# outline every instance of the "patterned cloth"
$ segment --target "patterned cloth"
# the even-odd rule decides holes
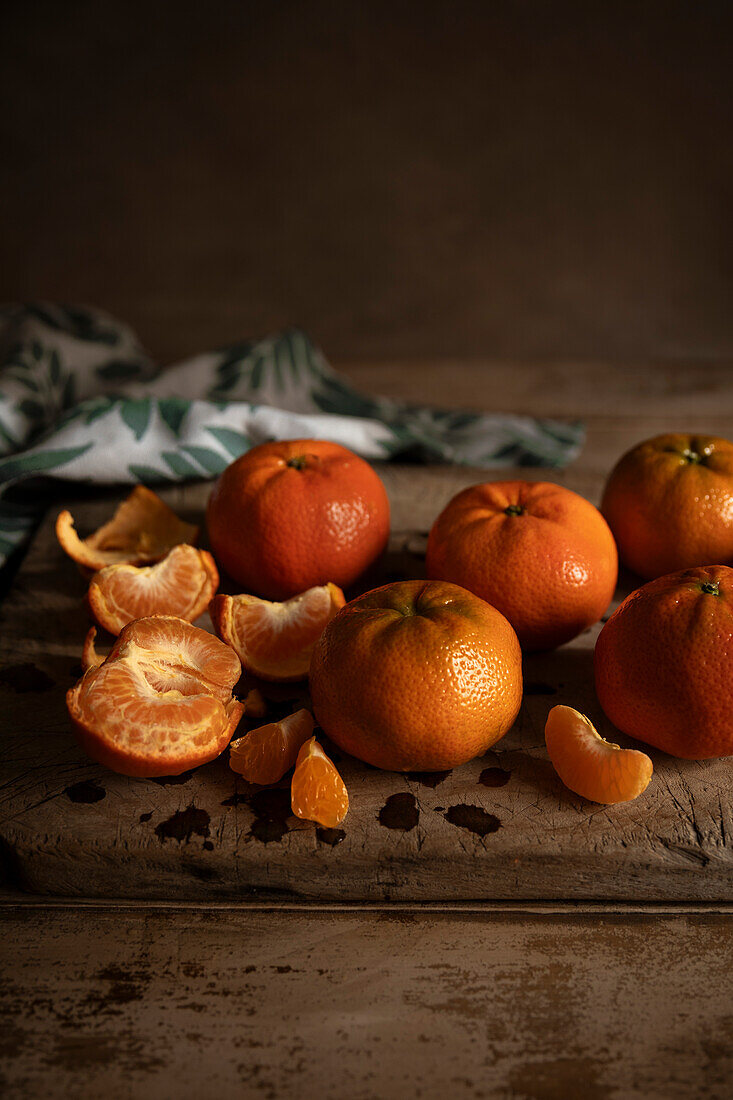
[[[510,415],[445,411],[359,394],[333,370],[303,332],[295,330],[255,342],[246,342],[194,357],[163,371],[148,358],[130,329],[97,310],[47,305],[9,307],[0,311],[0,563],[29,536],[40,510],[36,494],[6,491],[24,478],[47,476],[89,482],[162,484],[217,476],[233,459],[263,441],[288,438],[321,438],[341,443],[370,460],[398,459],[425,462],[453,462],[482,467],[563,466],[578,454],[583,441],[582,425]]]

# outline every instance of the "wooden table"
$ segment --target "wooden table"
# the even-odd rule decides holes
[[[733,1008],[729,994],[732,806],[729,762],[687,763],[654,752],[655,780],[639,802],[611,808],[592,806],[563,789],[547,760],[541,733],[548,707],[563,701],[588,713],[614,738],[594,698],[590,660],[599,625],[557,652],[525,659],[525,700],[514,730],[483,759],[438,776],[384,774],[343,756],[338,763],[349,788],[352,807],[341,831],[318,830],[289,816],[287,790],[260,792],[236,779],[223,759],[173,781],[133,781],[105,771],[85,759],[70,736],[62,696],[76,676],[86,621],[80,602],[84,584],[56,545],[47,518],[2,609],[2,737],[0,829],[5,875],[5,1082],[8,1095],[221,1096],[390,1096],[623,1097],[725,1096],[733,1067]],[[722,415],[733,388],[725,371],[706,371],[704,388],[692,390],[685,370],[592,373],[588,368],[495,369],[492,377],[470,365],[350,369],[355,381],[395,395],[419,392],[427,399],[452,404],[586,417],[589,441],[581,458],[565,472],[523,471],[522,476],[552,477],[596,501],[611,463],[628,445],[659,430],[684,427],[733,435],[733,416]],[[487,474],[467,469],[389,466],[381,469],[393,506],[393,537],[380,577],[422,574],[424,534],[452,493]],[[209,486],[195,485],[172,491],[168,499],[185,515],[200,514]],[[110,509],[108,495],[72,507],[82,529],[93,526]],[[303,689],[273,691],[272,708],[290,708]],[[618,599],[634,582],[622,576]]]

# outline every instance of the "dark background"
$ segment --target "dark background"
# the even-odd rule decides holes
[[[2,202],[4,217],[0,299],[45,298],[98,304],[132,323],[153,353],[164,360],[293,323],[305,326],[333,360],[480,359],[711,362],[733,355],[732,187],[733,159],[730,4],[662,2],[370,3],[128,3],[16,3],[2,18]]]

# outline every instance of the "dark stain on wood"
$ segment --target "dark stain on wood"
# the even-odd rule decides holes
[[[190,862],[182,865],[182,870],[197,879],[204,882],[209,882],[217,880],[219,876],[215,868],[197,863]]]
[[[414,794],[402,792],[390,796],[379,812],[378,819],[381,825],[390,829],[406,832],[411,830],[417,826],[419,821],[419,811]]]
[[[44,1065],[77,1074],[82,1069],[114,1064],[119,1059],[119,1044],[115,1038],[97,1035],[78,1035],[58,1034],[53,1053],[44,1059]]]
[[[243,798],[255,815],[255,819],[251,827],[250,834],[263,844],[280,841],[289,831],[288,819],[292,814],[290,788],[264,788],[251,795]]]
[[[316,833],[317,839],[321,842],[330,846],[334,847],[341,843],[346,838],[346,832],[342,829],[336,828],[316,827]]]
[[[481,837],[498,830],[501,826],[501,822],[497,817],[478,806],[465,804],[459,804],[448,808],[444,816],[449,822],[458,827],[463,828]]]
[[[449,770],[432,772],[409,772],[405,773],[405,777],[410,781],[417,782],[428,788],[434,789],[446,780],[451,773],[450,768]]]
[[[106,790],[93,781],[81,781],[66,788],[63,793],[73,802],[79,804],[91,804],[96,803],[104,799],[107,793]]]
[[[599,1079],[604,1067],[603,1062],[597,1062],[591,1057],[564,1056],[554,1060],[530,1061],[511,1069],[509,1076],[511,1095],[525,1096],[530,1100],[550,1100],[555,1097],[570,1097],[577,1090],[578,1082],[583,1081],[582,1094],[585,1100],[608,1100],[617,1090],[601,1083]]]
[[[248,802],[248,797],[238,792],[236,792],[221,802],[221,806],[226,807],[234,807]]]
[[[99,1015],[116,1016],[121,1015],[126,1005],[143,1000],[150,981],[150,974],[148,970],[136,970],[112,964],[98,971],[94,976],[100,986],[91,990],[83,1002],[84,1009],[95,1017]]]
[[[483,770],[479,777],[479,783],[484,786],[494,788],[503,786],[507,784],[511,776],[511,772],[498,767],[490,767]]]
[[[188,771],[178,775],[154,777],[151,781],[160,786],[179,785],[186,784],[191,778],[194,772]]]
[[[45,692],[54,688],[55,682],[42,670],[31,663],[22,663],[9,666],[0,671],[0,684],[8,687],[18,694],[36,692]]]
[[[169,839],[176,840],[179,844],[183,842],[189,843],[193,835],[208,837],[210,830],[210,815],[204,810],[199,809],[192,804],[184,810],[178,812],[155,828],[156,834],[162,843]]]
[[[525,682],[524,687],[524,694],[531,696],[551,696],[557,694],[557,689],[553,686],[544,682]]]

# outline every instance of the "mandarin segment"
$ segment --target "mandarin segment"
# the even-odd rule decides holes
[[[334,828],[341,824],[348,812],[349,802],[347,789],[337,769],[314,737],[312,737],[300,748],[291,785],[291,806],[293,814],[300,818],[313,821],[326,828]]]
[[[159,563],[149,566],[136,566],[126,563],[107,566],[92,576],[87,595],[87,602],[91,615],[100,626],[113,634],[118,634],[123,627],[133,620],[156,614],[168,614],[192,622],[206,610],[218,587],[219,577],[214,561],[210,554],[186,544],[176,545]]]
[[[231,693],[241,673],[240,662],[232,650],[212,635],[172,616],[157,616],[133,621],[122,630],[106,660],[90,668],[67,694],[67,707],[81,745],[93,759],[124,775],[147,777],[178,774],[218,756],[229,741],[243,712],[243,706]]]
[[[211,602],[210,613],[217,634],[236,651],[244,667],[260,678],[273,681],[297,681],[307,677],[313,647],[328,623],[345,603],[343,592],[334,583],[316,586],[282,603],[272,602],[249,595],[219,595]]]
[[[576,710],[559,704],[550,710],[545,729],[545,741],[552,764],[563,783],[572,791],[591,801],[603,804],[612,804],[634,800],[645,790],[652,778],[653,766],[649,756],[637,750],[625,749],[602,738],[588,718]]]
[[[276,783],[294,766],[300,749],[313,732],[314,724],[313,717],[307,709],[301,709],[277,722],[264,725],[233,741],[230,746],[230,767],[249,782],[265,785]]]
[[[76,532],[73,518],[68,510],[62,511],[56,519],[56,537],[64,550],[81,568],[95,572],[111,564],[125,563],[142,565],[161,560],[173,546],[182,543],[194,544],[198,537],[198,527],[181,520],[155,493],[140,484],[118,507],[111,519],[83,541]]]

